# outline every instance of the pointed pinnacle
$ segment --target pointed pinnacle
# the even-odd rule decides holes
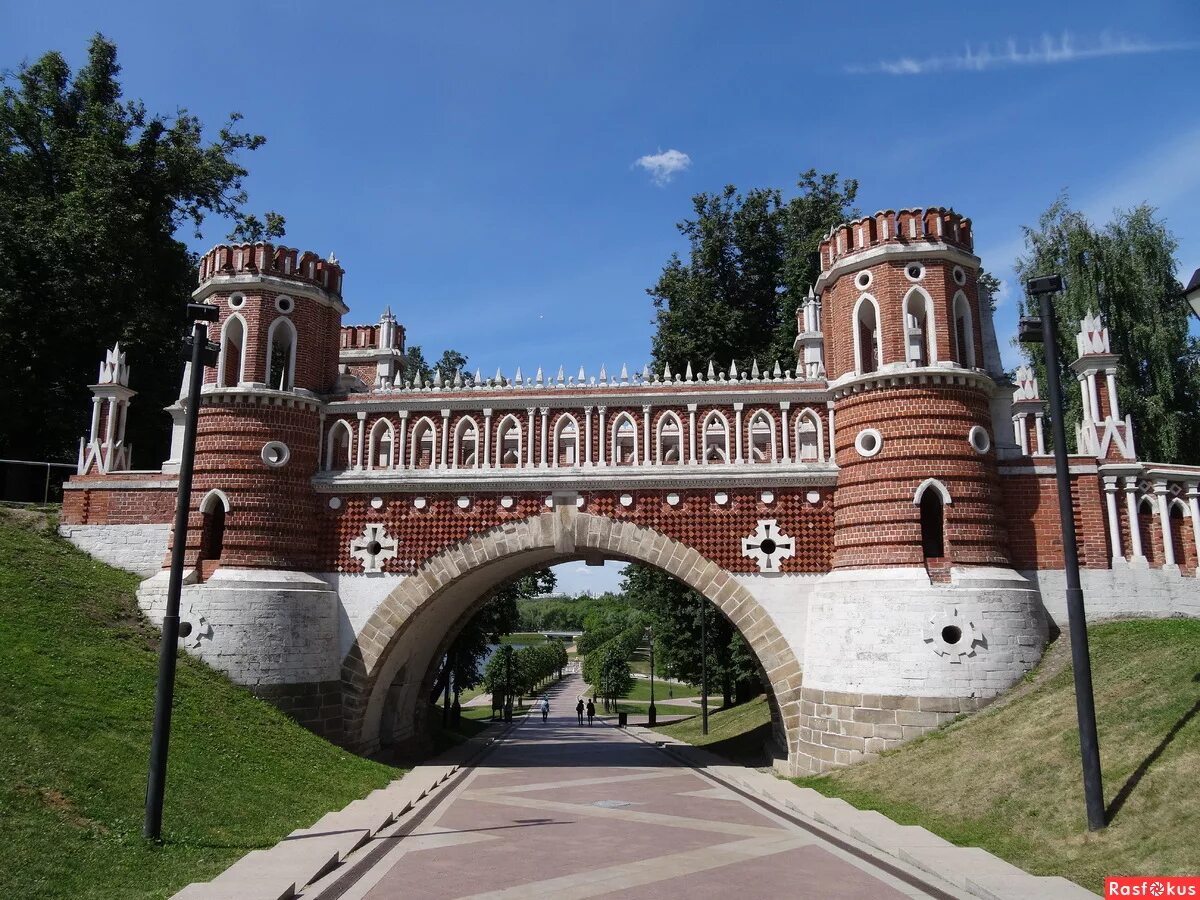
[[[686,365],[685,380],[690,382],[695,380],[695,378],[690,361]]]
[[[731,380],[737,380],[738,376],[736,360],[731,360],[731,363],[729,371],[728,376]]]
[[[578,382],[582,384],[586,379],[585,371],[583,366],[581,365],[579,369],[578,375],[576,377]]]
[[[664,381],[670,381],[672,376],[670,368],[669,363],[665,364],[662,376]]]
[[[522,371],[519,366],[516,371],[514,380],[515,384],[520,385],[523,383]]]
[[[751,371],[751,376],[754,380],[758,380],[760,376],[759,366],[758,365],[756,357],[753,361]]]
[[[559,385],[563,384],[565,379],[564,366],[560,365],[557,375],[557,379],[556,380]]]
[[[622,383],[628,383],[629,377],[626,364],[623,363],[621,369],[620,378]]]
[[[714,365],[712,360],[710,360],[708,365],[707,376],[706,374],[707,380],[714,381],[716,380],[715,370]]]

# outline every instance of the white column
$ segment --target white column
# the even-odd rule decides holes
[[[782,463],[790,463],[789,430],[788,413],[791,405],[789,401],[781,401],[779,405],[780,412],[782,447]]]
[[[1092,372],[1088,374],[1088,390],[1093,412],[1092,416],[1092,420],[1098,422],[1103,420],[1099,408],[1098,390],[1096,380],[1096,373]]]
[[[1035,424],[1037,451],[1037,455],[1041,456],[1046,455],[1045,449],[1044,432],[1044,414],[1038,411],[1035,415]]]
[[[357,413],[358,425],[356,461],[355,469],[363,470],[363,465],[366,412],[361,411]]]
[[[398,442],[399,446],[397,456],[397,463],[396,468],[407,468],[406,446],[407,442],[407,423],[409,414],[407,410],[399,410],[399,426]]]
[[[1154,492],[1157,499],[1164,555],[1164,567],[1176,565],[1176,561],[1171,532],[1167,482],[1161,480],[1154,483]]]
[[[1126,510],[1130,534],[1130,548],[1133,560],[1140,559],[1143,565],[1146,563],[1141,541],[1138,519],[1136,491],[1137,491],[1137,478],[1128,476],[1123,479],[1126,498]]]
[[[592,407],[584,407],[585,431],[584,465],[588,467],[592,466]]]
[[[689,420],[689,433],[688,437],[689,451],[689,464],[697,464],[696,443],[696,422],[697,404],[688,404]]]
[[[450,410],[448,409],[441,410],[442,420],[441,439],[440,468],[444,469],[448,468],[448,438]]]
[[[1028,438],[1026,427],[1027,419],[1027,414],[1022,414],[1013,417],[1014,435],[1015,439],[1021,450],[1022,455],[1029,455]]]
[[[1187,496],[1192,524],[1194,544],[1199,558],[1200,556],[1200,493],[1196,484],[1190,484],[1188,487]]]
[[[744,404],[740,402],[734,402],[733,407],[735,422],[735,436],[736,446],[735,463],[743,463],[742,436],[742,421]]]
[[[92,416],[90,432],[90,440],[95,440],[99,437],[98,432],[101,409],[101,399],[97,396],[93,396],[92,400],[93,404]]]
[[[599,418],[598,462],[601,467],[605,466],[606,422],[606,406],[598,406]]]
[[[326,414],[322,411],[319,415],[319,430],[318,463],[317,468],[318,472],[323,471],[326,467],[327,446],[328,440],[326,432]]]
[[[836,462],[835,423],[835,409],[832,401],[827,401],[829,441],[829,453],[827,459],[831,462]]]
[[[483,409],[484,417],[483,454],[483,468],[491,468],[491,436],[492,430],[491,426],[493,410],[490,408]]]
[[[106,451],[105,455],[107,459],[107,451],[111,450],[114,440],[116,426],[117,412],[117,402],[115,397],[108,398],[108,414],[106,424],[106,431],[104,445]]]
[[[651,405],[643,405],[643,460],[645,465],[651,465],[650,415]]]
[[[1083,415],[1083,419],[1085,424],[1090,421],[1094,421],[1094,416],[1092,411],[1094,406],[1089,395],[1088,384],[1089,380],[1087,376],[1083,375],[1078,377],[1078,381],[1081,393],[1081,400]]]
[[[1106,379],[1109,401],[1109,409],[1111,416],[1114,420],[1119,420],[1120,416],[1115,372],[1111,370],[1106,373]]]
[[[529,407],[527,410],[527,431],[525,437],[526,455],[527,465],[532,468],[534,464],[534,419],[535,407]]]
[[[1117,482],[1116,477],[1105,477],[1104,483],[1105,498],[1111,548],[1111,557],[1114,565],[1124,561],[1116,500]]]
[[[548,465],[547,446],[548,416],[548,407],[541,407],[539,410],[541,419],[540,454],[540,466],[545,469]]]

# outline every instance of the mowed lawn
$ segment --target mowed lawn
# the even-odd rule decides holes
[[[142,839],[141,831],[157,659],[157,632],[142,620],[132,596],[138,579],[94,561],[58,538],[15,526],[0,509],[0,859],[0,898],[163,898],[192,881],[209,879],[250,849],[270,846],[292,831],[398,777],[403,771],[359,758],[316,737],[210,668],[185,656],[180,657],[164,819],[164,844],[155,847]]]
[[[1169,620],[1110,622],[1089,629],[1105,796],[1111,814],[1108,829],[1090,834],[1086,829],[1071,666],[1004,707],[960,721],[866,764],[798,782],[866,809],[875,809],[902,823],[922,825],[957,844],[981,846],[1036,874],[1061,874],[1099,893],[1105,875],[1200,875],[1200,620]]]

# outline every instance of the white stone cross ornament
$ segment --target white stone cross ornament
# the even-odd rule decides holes
[[[776,519],[759,520],[755,532],[750,536],[742,540],[742,556],[755,559],[761,572],[768,573],[779,573],[781,561],[795,556],[795,543],[792,538],[782,533]]]
[[[350,546],[351,555],[361,561],[364,573],[380,573],[385,562],[397,555],[398,542],[387,534],[384,524],[367,524],[362,534],[352,540]]]

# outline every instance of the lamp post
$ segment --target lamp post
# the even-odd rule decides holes
[[[650,701],[648,713],[648,726],[653,728],[656,724],[655,689],[654,648],[653,627],[648,627],[649,647],[650,687]]]
[[[1183,290],[1183,296],[1190,306],[1194,314],[1200,320],[1200,267],[1192,275],[1188,284]]]
[[[706,611],[704,605],[705,601],[701,597],[700,602],[701,628],[701,695],[702,717],[702,735],[708,735],[709,731],[708,724],[708,693],[707,670]]]
[[[1044,343],[1055,461],[1059,511],[1062,531],[1067,606],[1088,827],[1093,831],[1103,829],[1107,823],[1104,803],[1085,609],[1080,580],[1068,461],[1057,343],[1057,326],[1051,296],[1063,290],[1063,278],[1055,274],[1031,279],[1027,284],[1029,294],[1037,298],[1040,306],[1040,319],[1022,318],[1019,325],[1019,338],[1024,343]]]
[[[216,367],[219,356],[219,346],[207,340],[207,323],[219,320],[219,308],[213,305],[188,303],[187,314],[192,321],[192,332],[183,342],[190,364],[185,426],[178,485],[166,611],[163,619],[143,831],[145,838],[160,840],[176,665],[179,639],[190,633],[190,625],[181,630],[179,612],[194,460],[195,444],[201,388],[205,367]]]

